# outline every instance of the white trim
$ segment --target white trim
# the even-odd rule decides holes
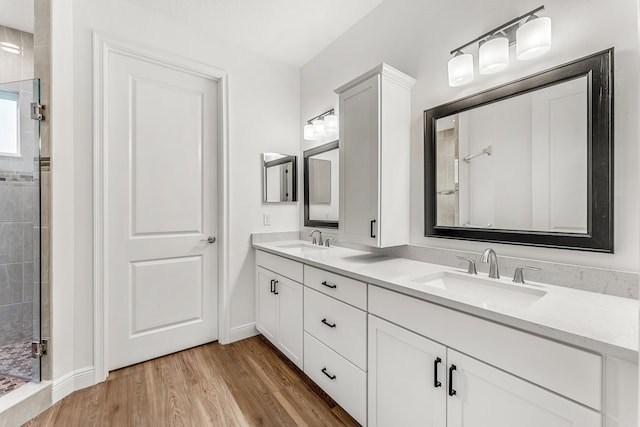
[[[216,81],[219,86],[218,97],[219,107],[218,120],[219,124],[218,145],[218,207],[219,211],[218,238],[219,243],[218,258],[219,281],[218,288],[218,340],[224,344],[229,342],[229,292],[228,288],[229,242],[229,206],[229,174],[228,99],[228,76],[225,71],[199,62],[110,37],[105,37],[94,32],[93,37],[93,121],[94,181],[93,185],[94,233],[94,383],[103,382],[108,374],[107,348],[108,328],[105,317],[108,312],[107,290],[108,278],[105,269],[107,252],[105,239],[107,222],[105,207],[106,187],[104,176],[108,160],[105,155],[104,142],[106,138],[105,117],[106,112],[103,108],[108,102],[104,88],[107,80],[108,62],[108,55],[113,52],[165,66],[200,77]]]
[[[51,398],[53,404],[75,391],[94,385],[94,370],[93,366],[89,366],[71,372],[53,381],[52,392]]]
[[[230,339],[229,343],[238,341],[255,336],[259,334],[259,332],[256,328],[255,321],[247,324],[235,327],[230,329],[229,334],[229,339]]]

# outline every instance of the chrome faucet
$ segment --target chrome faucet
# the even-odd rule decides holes
[[[312,237],[312,242],[315,246],[315,244],[322,246],[323,244],[322,234],[320,230],[316,229],[313,229],[308,235],[308,237]],[[316,231],[318,234],[318,238],[317,240],[314,234]]]
[[[493,278],[498,279],[500,278],[498,266],[498,261],[497,256],[494,250],[488,247],[481,255],[481,262],[490,264],[489,269],[489,278]]]

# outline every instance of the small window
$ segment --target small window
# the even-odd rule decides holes
[[[0,91],[0,156],[20,156],[19,135],[19,119],[20,115],[19,108],[19,92]]]

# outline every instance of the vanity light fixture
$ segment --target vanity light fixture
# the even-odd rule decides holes
[[[544,10],[544,5],[537,8],[502,25],[451,51],[450,54],[455,56],[448,61],[448,78],[450,87],[462,86],[472,81],[474,77],[473,62],[473,55],[469,53],[464,53],[463,50],[479,42],[479,62],[478,67],[480,74],[486,75],[496,73],[505,69],[509,63],[509,49],[511,45],[516,45],[516,56],[518,60],[527,60],[543,55],[551,48],[551,17],[538,17],[536,14]]]
[[[484,75],[493,74],[501,71],[507,67],[509,62],[509,39],[504,35],[494,35],[484,42],[480,42],[479,53],[479,72]]]
[[[551,48],[551,19],[548,17],[538,17],[534,15],[529,16],[524,24],[520,26],[516,32],[516,56],[518,60],[527,60],[535,58],[544,54]]]
[[[307,121],[307,123],[304,127],[304,140],[321,140],[327,137],[336,137],[338,134],[338,118],[335,114],[335,109],[331,109]]]
[[[449,85],[452,87],[462,86],[472,81],[474,77],[473,55],[459,51],[458,51],[452,59],[448,63],[448,67]]]

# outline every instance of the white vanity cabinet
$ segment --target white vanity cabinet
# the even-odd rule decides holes
[[[446,427],[446,347],[369,314],[368,348],[369,368],[368,377],[368,414],[369,426],[403,426]]]
[[[409,242],[410,208],[410,146],[411,90],[416,80],[384,63],[335,90],[339,97],[340,133],[339,157],[340,179],[339,203],[340,215],[339,232],[341,240],[377,247],[385,247],[405,244]]]
[[[565,426],[598,427],[602,425],[601,396],[602,360],[600,356],[537,337],[374,286],[369,286],[369,311],[378,316],[369,315],[369,358],[368,413],[369,426],[415,425],[441,427],[512,427]]]
[[[326,271],[305,265],[304,270],[304,343],[305,349],[304,372],[362,425],[366,425],[367,381],[367,323],[366,302],[367,284]]]
[[[301,283],[303,264],[260,251],[256,251],[256,328],[301,369],[303,368],[303,287]]]

